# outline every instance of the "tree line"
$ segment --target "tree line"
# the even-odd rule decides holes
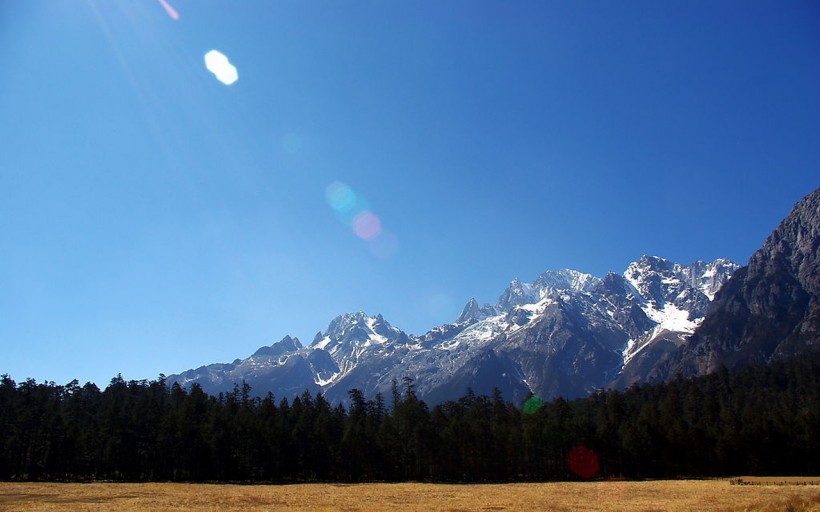
[[[583,399],[543,402],[531,396],[522,404],[509,403],[497,390],[489,397],[468,392],[461,398],[431,407],[417,396],[412,379],[394,383],[390,396],[367,399],[359,389],[349,391],[349,406],[331,404],[320,394],[277,400],[274,396],[252,397],[249,385],[236,386],[233,391],[209,397],[197,384],[187,390],[177,384],[168,386],[163,375],[156,380],[126,381],[119,375],[102,391],[95,384],[16,383],[7,375],[0,377],[0,480],[51,480],[317,482],[403,481],[474,482],[536,481],[593,478],[651,478],[704,477],[746,474],[818,474],[820,470],[820,356],[816,353],[787,361],[737,372],[720,371],[703,377],[634,387],[624,391],[603,390]]]

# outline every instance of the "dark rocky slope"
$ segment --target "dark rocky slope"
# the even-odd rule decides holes
[[[777,227],[764,244],[750,259],[748,266],[739,269],[718,292],[702,324],[668,363],[658,368],[651,377],[668,379],[678,375],[688,376],[709,373],[722,365],[731,369],[753,364],[768,363],[775,359],[793,356],[806,350],[820,348],[820,222],[820,188],[797,203],[785,220]]]

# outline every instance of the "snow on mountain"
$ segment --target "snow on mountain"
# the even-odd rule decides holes
[[[315,349],[326,351],[336,363],[340,370],[328,379],[321,379],[316,382],[325,387],[342,379],[355,368],[359,365],[361,360],[381,356],[394,350],[397,345],[402,346],[410,344],[411,340],[405,333],[389,324],[380,314],[372,318],[363,312],[344,314],[334,319],[320,339],[315,340],[310,347]]]
[[[739,266],[725,259],[720,259],[710,263],[699,261],[687,266],[683,266],[658,257],[643,256],[638,261],[631,263],[624,273],[624,277],[634,291],[640,307],[655,326],[649,331],[629,340],[624,350],[624,356],[626,363],[638,352],[659,335],[665,332],[691,334],[702,321],[714,294]]]
[[[796,356],[808,350],[816,350],[820,344],[820,189],[816,189],[798,202],[787,216],[770,235],[759,250],[752,255],[747,266],[737,270],[732,278],[716,295],[708,315],[696,331],[665,365],[658,368],[655,377],[669,380],[677,375],[690,376],[706,374],[722,367],[732,370],[751,365],[759,365]],[[696,281],[703,293],[715,293],[711,285],[721,283],[721,272],[734,264],[719,259],[711,268],[696,269]]]
[[[488,304],[484,304],[483,306],[479,306],[476,300],[473,297],[464,307],[456,322],[458,324],[462,324],[475,322],[497,314],[496,308]]]
[[[714,295],[739,267],[741,266],[729,260],[720,258],[711,263],[699,261],[687,266],[682,269],[682,274],[687,281],[691,282],[691,285],[699,290],[707,296],[710,300],[714,300]]]
[[[538,299],[538,293],[531,283],[523,283],[516,277],[510,284],[498,300],[496,308],[501,311],[507,311],[516,305],[532,303]]]
[[[557,396],[576,397],[610,385],[625,386],[641,380],[652,367],[669,356],[701,322],[713,296],[738,266],[723,258],[710,263],[698,262],[685,266],[657,257],[645,256],[630,264],[623,274],[609,273],[603,278],[568,269],[544,272],[530,284],[515,278],[494,305],[479,305],[475,299],[469,300],[454,323],[439,326],[420,336],[411,336],[387,322],[381,315],[369,316],[362,312],[339,315],[305,348],[297,339],[288,337],[269,347],[262,347],[249,358],[224,365],[210,365],[169,377],[169,381],[184,384],[200,383],[207,392],[224,391],[243,379],[260,395],[270,391],[282,397],[305,391],[322,391],[329,400],[345,401],[349,389],[358,388],[368,396],[389,392],[393,379],[414,378],[418,395],[434,402],[459,397],[468,387],[486,391],[498,386],[508,399],[519,400],[532,391],[545,398]]]
[[[542,298],[558,291],[590,292],[599,284],[600,279],[590,274],[582,273],[575,270],[567,269],[545,272],[533,283],[533,287],[537,289]]]

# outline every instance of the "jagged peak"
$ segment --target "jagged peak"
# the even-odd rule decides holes
[[[590,274],[566,268],[557,270],[548,270],[544,272],[532,283],[525,283],[517,278],[513,279],[508,287],[499,298],[495,309],[499,312],[505,312],[516,306],[536,303],[548,296],[552,296],[557,292],[592,292],[602,279]]]
[[[741,265],[728,258],[717,258],[711,262],[711,265],[725,265],[729,266],[740,267]]]
[[[526,304],[536,302],[537,298],[533,292],[533,286],[528,283],[523,283],[520,279],[516,278],[511,281],[507,289],[502,293],[497,302],[497,309],[501,311],[507,311],[511,308],[516,305]]]
[[[475,319],[478,314],[478,304],[475,298],[471,298],[464,307],[455,323],[465,323]]]
[[[559,270],[549,270],[541,274],[533,284],[537,288],[543,293],[545,289],[556,290],[577,291],[581,292],[585,291],[589,291],[601,280],[594,275],[571,269],[561,269]]]
[[[627,269],[627,272],[639,272],[645,270],[660,272],[673,270],[676,265],[679,265],[665,258],[658,256],[644,254],[637,260],[630,263]]]
[[[479,305],[475,298],[471,298],[463,309],[455,323],[460,324],[469,323],[482,320],[495,314],[495,308],[489,304]]]
[[[316,336],[311,344],[312,347],[324,348],[335,346],[339,343],[356,342],[372,339],[377,339],[381,342],[388,341],[404,340],[407,336],[404,332],[393,326],[380,314],[371,317],[363,311],[342,314],[333,319],[325,332]]]
[[[278,355],[290,352],[293,352],[303,347],[303,346],[297,337],[293,337],[286,335],[283,339],[269,346],[260,347],[252,356],[267,356]]]
[[[364,312],[360,311],[358,312],[351,312],[345,313],[334,318],[329,324],[327,329],[324,334],[327,336],[337,331],[344,330],[347,326],[363,323],[370,317]]]
[[[624,276],[615,272],[608,272],[599,282],[596,288],[597,290],[601,290],[606,294],[614,294],[629,293],[631,289],[629,284],[624,277]]]

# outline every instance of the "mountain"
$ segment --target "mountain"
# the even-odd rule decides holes
[[[459,397],[470,387],[477,393],[489,393],[497,386],[508,399],[519,401],[532,392],[544,398],[583,396],[607,386],[624,387],[643,380],[669,359],[701,323],[715,293],[739,266],[725,259],[681,265],[659,257],[643,256],[620,274],[610,273],[602,278],[569,269],[544,272],[529,284],[515,278],[494,304],[479,305],[475,299],[469,300],[454,323],[439,326],[420,336],[409,335],[386,321],[381,315],[372,317],[362,312],[344,314],[332,320],[325,331],[318,333],[308,347],[291,336],[234,363],[209,365],[168,377],[169,382],[185,385],[198,384],[209,393],[229,390],[244,379],[258,396],[271,392],[281,398],[321,390],[330,401],[345,402],[349,389],[358,388],[369,398],[380,392],[389,396],[393,380],[414,379],[417,394],[431,404]]]
[[[775,359],[793,356],[809,349],[820,347],[820,229],[820,188],[797,203],[789,214],[750,259],[748,265],[738,270],[730,282],[718,292],[706,318],[686,344],[665,364],[652,373],[651,377],[668,379],[676,375],[690,376],[708,373],[722,366],[732,369],[753,364],[768,363]]]
[[[177,382],[185,387],[198,383],[207,393],[214,394],[232,390],[234,386],[244,381],[251,385],[255,394],[271,392],[278,396],[291,396],[307,390],[313,393],[321,391],[321,387],[314,377],[328,371],[328,367],[335,365],[331,359],[311,358],[297,338],[285,336],[282,340],[270,346],[262,347],[249,357],[243,360],[238,359],[230,363],[217,363],[190,370],[168,377],[169,384]]]
[[[517,402],[531,392],[544,398],[584,396],[604,387],[624,388],[636,383],[709,373],[721,367],[736,368],[796,355],[820,345],[820,241],[820,188],[800,201],[743,268],[726,259],[682,265],[656,256],[644,256],[629,265],[623,273],[609,273],[601,278],[569,269],[545,272],[530,283],[515,278],[492,305],[469,300],[456,320],[418,336],[410,335],[378,316],[352,312],[338,317],[306,347],[289,337],[269,347],[263,347],[247,359],[190,370],[168,380],[184,383],[199,382],[209,393],[230,388],[243,379],[251,384],[256,392],[290,396],[305,390],[322,391],[329,400],[346,401],[348,389],[358,388],[371,397],[380,392],[389,395],[392,382],[412,377],[418,395],[431,404],[462,396],[468,387],[481,394],[498,387],[507,398]]]

